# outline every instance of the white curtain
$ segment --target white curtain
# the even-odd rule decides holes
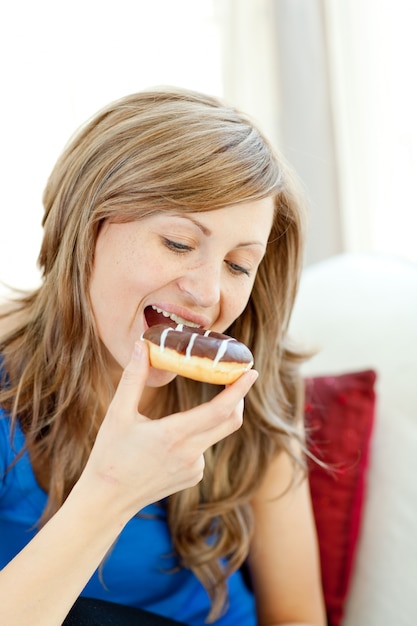
[[[415,188],[417,177],[417,77],[416,69],[417,53],[417,3],[413,0],[346,0],[339,2],[324,0],[329,54],[330,80],[335,121],[345,247],[350,250],[385,252],[417,262],[417,196]]]

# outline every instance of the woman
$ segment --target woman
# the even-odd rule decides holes
[[[0,615],[4,624],[61,624],[79,594],[144,609],[196,626],[208,621],[224,625],[325,624],[315,532],[303,462],[302,393],[298,371],[300,356],[288,346],[287,329],[302,264],[302,207],[289,171],[247,117],[210,96],[176,89],[155,89],[126,97],[103,110],[78,133],[58,160],[45,189],[44,237],[38,261],[43,272],[41,288],[10,303],[2,315],[0,349],[2,357],[1,407],[0,574]],[[142,332],[162,319],[226,332],[248,345],[254,355],[256,368],[225,389],[188,380],[151,368]],[[242,564],[249,569],[250,586],[243,581]]]

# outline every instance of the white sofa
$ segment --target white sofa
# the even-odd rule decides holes
[[[384,255],[353,255],[347,254],[334,257],[305,268],[291,326],[291,335],[308,347],[320,350],[304,367],[305,376],[345,373],[369,368],[377,371],[377,409],[372,439],[367,491],[361,530],[352,579],[346,604],[343,626],[417,626],[417,264]]]

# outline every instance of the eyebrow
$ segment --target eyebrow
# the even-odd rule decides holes
[[[208,237],[212,235],[212,231],[200,222],[194,218],[186,214],[182,213],[173,213],[173,216],[176,217],[189,220],[190,221],[195,225],[202,231],[204,235]]]
[[[212,235],[212,231],[209,229],[199,221],[192,217],[186,214],[180,214],[175,213],[174,216],[186,219],[190,221],[194,224],[202,231],[204,235],[208,237]],[[258,245],[265,249],[267,248],[264,243],[255,239],[254,241],[244,242],[238,245],[237,247],[248,247],[252,245]]]

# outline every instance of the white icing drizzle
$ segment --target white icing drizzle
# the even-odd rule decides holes
[[[168,327],[162,331],[160,338],[160,352],[163,352],[165,348],[165,344],[166,338],[169,332],[173,330],[171,327]]]
[[[207,330],[205,331],[203,336],[206,337],[208,337],[210,335],[211,331],[212,330]]]
[[[191,336],[189,341],[187,347],[186,351],[185,356],[186,359],[190,359],[192,355],[192,349],[196,339],[199,336],[198,333],[193,333]]]
[[[184,324],[180,323],[176,326],[175,330],[180,331],[184,330],[183,329]]]
[[[217,353],[213,361],[212,367],[215,368],[219,362],[222,357],[225,353],[227,349],[227,343],[233,340],[231,337],[230,339],[226,339],[221,342],[218,349]]]

